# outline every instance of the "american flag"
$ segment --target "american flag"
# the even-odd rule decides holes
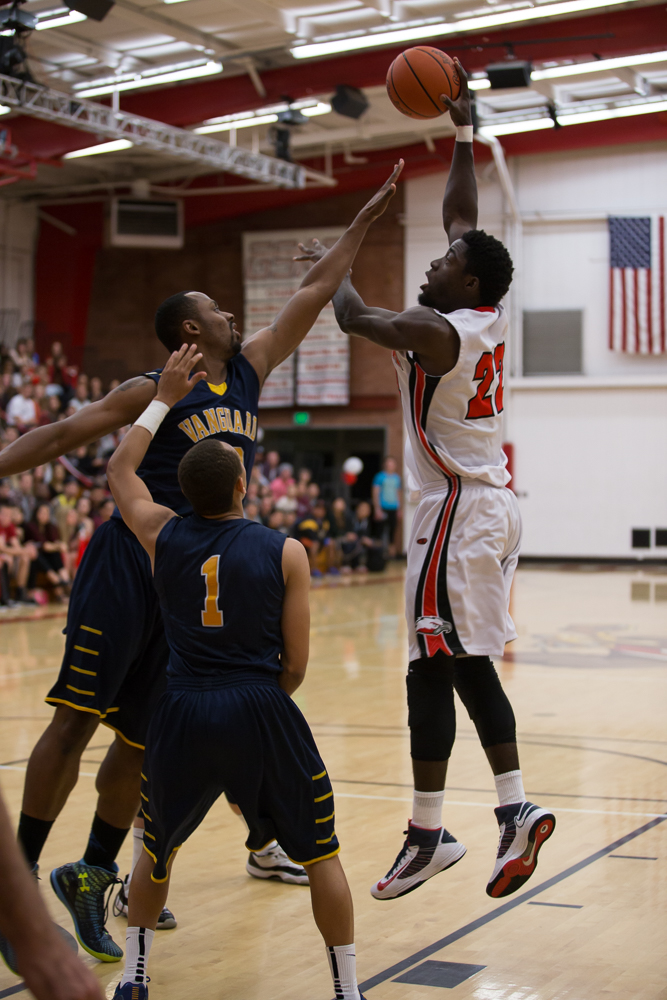
[[[610,313],[609,346],[611,350],[637,354],[657,355],[666,352],[665,217],[655,215],[643,217],[609,217],[610,251]]]

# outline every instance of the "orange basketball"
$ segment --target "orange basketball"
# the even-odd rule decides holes
[[[441,93],[455,100],[459,97],[460,90],[460,78],[453,60],[441,50],[428,46],[416,46],[408,49],[395,58],[390,66],[387,75],[386,83],[388,94],[393,104],[402,114],[415,119],[429,119],[441,116],[446,110],[439,99]]]

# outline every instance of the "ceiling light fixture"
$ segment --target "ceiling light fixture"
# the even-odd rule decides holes
[[[77,91],[77,96],[88,98],[112,94],[116,91],[120,92],[176,82],[219,74],[223,69],[222,62],[210,61],[204,64],[180,70],[174,70],[153,75],[142,75],[123,82],[106,83],[96,86],[92,85]]]
[[[52,12],[47,12],[50,16],[46,17],[37,13],[39,19],[34,30],[41,31],[52,28],[65,27],[78,22],[87,21],[86,15],[74,10],[72,10],[60,16],[52,16]]]
[[[479,130],[482,134],[490,136],[499,136],[540,130],[554,127],[554,121],[550,118],[546,118],[531,119],[519,121],[505,122],[480,126]]]
[[[563,126],[594,122],[606,120],[667,111],[667,101],[662,100],[650,103],[628,105],[620,107],[603,109],[582,113],[558,114],[558,123]]]
[[[0,105],[0,115],[4,115],[10,113],[12,109],[11,107]]]
[[[128,140],[120,139],[87,147],[69,152],[63,155],[62,159],[71,159],[84,157],[104,153],[122,151],[133,147],[134,144]]]
[[[200,126],[192,130],[195,134],[208,134],[236,129],[275,123],[279,120],[276,114],[271,115],[257,116],[229,121],[211,125]]]
[[[443,22],[390,31],[370,32],[364,35],[327,42],[309,43],[291,48],[291,55],[298,60],[388,45],[394,45],[414,40],[447,35],[456,35],[464,32],[571,14],[612,6],[617,6],[621,0],[567,0],[562,2],[540,4],[531,8],[461,19],[455,22]]]
[[[491,85],[490,81],[486,78],[479,78],[477,79],[469,79],[468,86],[470,90],[476,90],[489,89]]]
[[[559,78],[598,72],[610,71],[617,68],[632,67],[654,63],[667,61],[667,50],[646,54],[598,60],[591,62],[559,66],[546,69],[533,71],[532,79],[539,80]]]

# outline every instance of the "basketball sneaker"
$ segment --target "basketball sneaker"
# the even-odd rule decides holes
[[[113,940],[105,928],[109,897],[105,900],[105,892],[119,882],[117,875],[118,869],[114,864],[115,873],[102,868],[89,866],[82,860],[53,870],[50,877],[51,883],[55,893],[68,910],[73,920],[77,939],[82,947],[94,957],[103,962],[118,962],[123,956],[123,951]]]
[[[460,843],[443,827],[433,830],[416,827],[409,821],[406,839],[402,849],[390,871],[371,888],[371,894],[377,899],[392,899],[406,894],[416,889],[431,877],[451,867],[465,855],[466,847]]]
[[[128,896],[130,875],[127,875],[122,883],[114,900],[112,911],[115,917],[123,916],[127,918],[128,914]],[[165,906],[161,912],[156,926],[156,930],[165,929],[174,929],[177,925],[176,919],[171,911]]]
[[[500,829],[500,838],[495,867],[486,888],[487,895],[496,898],[507,896],[517,891],[531,876],[537,866],[538,854],[542,845],[551,835],[555,827],[555,817],[552,813],[529,802],[523,802],[494,808]]]
[[[113,995],[113,1000],[148,1000],[148,988],[146,984],[141,984],[127,983],[122,987],[118,984]]]
[[[304,867],[291,861],[278,844],[262,853],[250,852],[246,863],[246,870],[252,877],[262,879],[277,879],[286,883],[308,885],[309,883],[308,875]]]

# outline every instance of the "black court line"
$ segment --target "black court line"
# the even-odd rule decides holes
[[[8,997],[23,991],[27,989],[26,983],[21,982],[16,985],[5,989],[0,992],[0,999]]]
[[[571,908],[578,909],[583,908],[583,906],[574,904],[561,904],[549,902],[537,901],[529,901],[527,905],[535,905],[551,907],[564,908]]]
[[[626,855],[618,855],[614,854],[609,857],[621,859],[644,860],[649,860],[654,861],[659,859],[656,857],[638,856]]]
[[[667,820],[667,816],[654,819],[542,883],[462,927],[365,981],[359,985],[360,992],[365,992],[394,977],[409,968],[470,934],[532,898],[585,868]]]

